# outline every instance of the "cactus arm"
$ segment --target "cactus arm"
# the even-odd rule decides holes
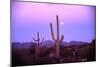
[[[38,43],[40,41],[39,34],[39,32],[37,32],[37,37]]]
[[[59,15],[56,15],[57,25],[57,40],[59,40],[59,20],[57,19],[59,19],[58,16]]]
[[[44,37],[40,43],[41,45],[43,43],[44,39]]]
[[[37,39],[33,38],[34,42],[35,40],[38,45],[42,43],[44,41],[44,37],[40,43],[40,39],[39,32],[37,32]]]
[[[44,38],[43,39],[40,43],[40,39],[39,32],[37,32],[37,38],[36,39],[34,38],[32,39],[36,42],[35,49],[35,59],[37,60],[39,56],[39,45],[43,42]]]
[[[60,42],[61,44],[64,38],[64,35],[62,35],[61,38]]]
[[[56,42],[56,41],[53,31],[52,23],[50,23],[50,27],[52,39]]]
[[[56,16],[56,22],[57,20],[56,25],[56,38],[55,38],[53,30],[52,23],[50,23],[50,27],[52,39],[55,41],[56,47],[56,57],[59,58],[60,56],[60,45],[62,42],[64,38],[64,35],[61,35],[61,40],[60,38],[59,34],[60,36],[59,29],[59,19],[57,14]]]
[[[33,39],[35,41],[39,41],[34,38]]]

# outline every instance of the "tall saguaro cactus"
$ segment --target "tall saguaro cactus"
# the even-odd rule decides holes
[[[44,39],[44,37],[40,43],[39,31],[38,33],[37,31],[37,39],[33,38],[33,39],[36,43],[35,48],[35,58],[37,59],[39,55],[39,45],[41,45],[43,43]]]
[[[64,35],[61,35],[61,39],[59,35],[60,34],[59,31],[59,19],[57,15],[56,14],[56,19],[57,23],[55,24],[57,25],[56,28],[57,26],[56,32],[57,30],[56,34],[56,38],[53,31],[52,23],[50,23],[50,27],[52,39],[53,39],[56,45],[56,58],[60,58],[60,45],[62,42],[64,38]]]

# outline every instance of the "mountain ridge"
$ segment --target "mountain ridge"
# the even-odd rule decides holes
[[[12,42],[12,47],[15,48],[30,48],[31,45],[35,45],[37,43],[33,42],[22,42],[24,43],[16,42]],[[77,41],[72,41],[68,42],[64,41],[60,44],[63,46],[67,46],[76,45],[82,45],[87,44],[87,42]],[[44,47],[45,47],[49,48],[55,45],[56,44],[52,41],[50,40],[46,40],[39,46]]]

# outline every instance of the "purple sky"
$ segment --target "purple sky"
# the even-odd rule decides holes
[[[72,5],[56,4],[42,3],[26,2],[12,2],[12,33],[11,31],[12,35],[12,42],[28,42],[33,41],[32,38],[35,37],[36,39],[36,33],[39,32],[40,32],[40,38],[43,38],[43,36],[45,40],[52,40],[51,35],[49,24],[50,22],[54,24],[53,25],[54,33],[56,33],[56,15],[59,15],[60,27],[60,35],[63,34],[64,36],[64,41],[68,42],[71,41],[82,41],[89,42],[93,39],[95,38],[95,22],[96,24],[95,19],[95,6],[88,6],[76,5]]]

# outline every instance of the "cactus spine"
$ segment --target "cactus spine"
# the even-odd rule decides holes
[[[56,23],[57,26],[55,27],[57,27],[56,32],[57,30],[56,34],[57,36],[55,38],[53,30],[52,23],[50,23],[50,27],[51,33],[52,38],[56,44],[56,58],[60,58],[60,45],[62,42],[64,38],[64,35],[61,35],[61,39],[60,40],[59,31],[59,19],[57,15],[56,16],[57,25]]]
[[[40,43],[39,31],[38,33],[37,31],[37,39],[33,38],[33,39],[36,43],[35,48],[35,59],[37,59],[39,55],[39,45],[41,45],[43,43],[44,39],[44,37]]]

